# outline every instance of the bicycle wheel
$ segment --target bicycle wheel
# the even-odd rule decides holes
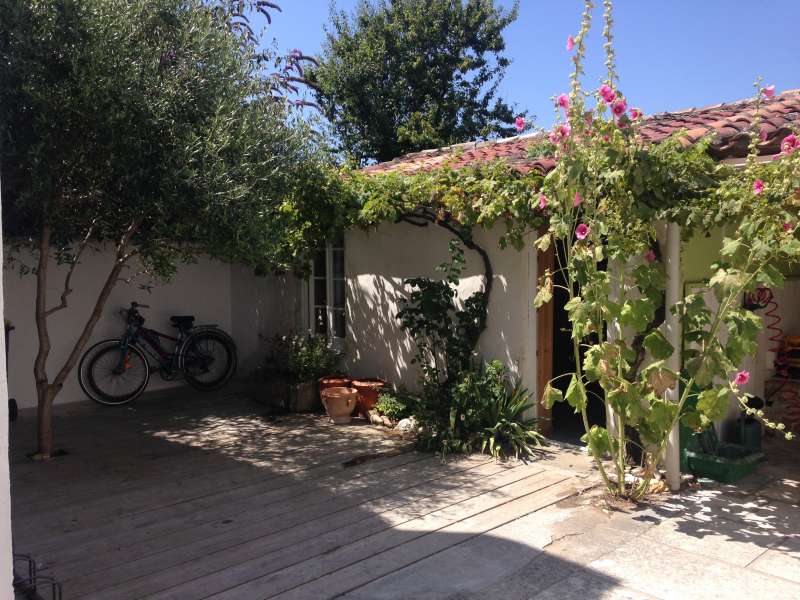
[[[106,340],[95,345],[86,352],[81,360],[78,371],[81,388],[92,400],[105,405],[120,405],[128,403],[143,393],[149,380],[150,371],[146,357],[141,350],[134,346],[128,346],[123,358],[121,340]]]
[[[186,381],[193,387],[200,390],[213,390],[221,388],[229,381],[236,371],[237,363],[236,349],[233,341],[224,331],[212,329],[204,329],[193,333],[186,341],[180,350],[180,364],[185,376]]]

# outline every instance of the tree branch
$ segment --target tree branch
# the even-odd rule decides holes
[[[54,388],[60,389],[75,364],[88,341],[111,293],[127,260],[127,247],[142,221],[137,219],[132,222],[121,238],[116,247],[115,260],[95,303],[93,310],[86,322],[81,334],[71,350],[70,354],[54,379],[52,384]]]
[[[399,215],[396,220],[420,227],[425,227],[429,224],[435,224],[445,229],[453,235],[467,248],[476,252],[481,258],[484,268],[484,299],[485,309],[481,315],[478,337],[485,330],[487,318],[489,301],[493,283],[493,270],[488,252],[481,246],[475,242],[471,235],[471,230],[467,230],[456,225],[449,214],[442,216],[425,207],[421,207],[412,212]]]
[[[85,236],[79,244],[78,249],[72,260],[68,271],[65,277],[63,290],[60,299],[60,303],[44,312],[44,316],[48,317],[52,314],[61,310],[67,308],[67,298],[73,291],[70,286],[71,278],[82,254],[88,243],[92,234],[96,220],[95,218],[92,222]]]

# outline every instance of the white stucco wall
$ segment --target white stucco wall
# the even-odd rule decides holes
[[[303,281],[292,275],[278,276],[255,276],[251,268],[241,265],[230,265],[231,294],[231,334],[237,343],[240,365],[240,376],[244,377],[259,365],[265,357],[268,339],[278,335],[283,335],[297,328],[302,308],[300,301]]]
[[[416,366],[409,364],[414,352],[412,340],[402,331],[396,318],[400,300],[408,295],[410,289],[402,284],[406,278],[422,276],[441,277],[434,268],[448,259],[448,242],[452,237],[441,228],[434,226],[420,228],[406,224],[386,224],[368,232],[353,230],[347,233],[345,243],[345,260],[347,280],[347,318],[346,363],[351,374],[357,376],[378,376],[396,384],[403,384],[414,390],[418,377]],[[521,376],[529,390],[535,390],[535,313],[532,306],[536,277],[535,254],[530,250],[499,249],[499,231],[476,231],[476,239],[489,253],[494,272],[494,280],[489,309],[487,328],[482,335],[478,349],[484,359],[500,359]],[[482,287],[483,264],[475,251],[465,250],[465,257],[467,261],[459,291],[462,298]]]
[[[259,334],[272,335],[282,328],[289,328],[286,317],[287,307],[293,306],[294,296],[291,290],[283,290],[284,282],[277,277],[256,277],[249,268],[201,258],[195,263],[180,265],[176,274],[169,282],[150,282],[140,278],[131,283],[119,282],[113,291],[101,319],[96,326],[90,344],[106,338],[118,337],[124,331],[124,322],[117,312],[134,300],[152,307],[140,310],[147,320],[146,325],[166,333],[173,331],[168,316],[176,314],[193,314],[197,324],[216,324],[234,337],[239,352],[241,377],[258,361],[261,348]],[[21,278],[15,270],[4,269],[6,316],[16,328],[11,335],[9,369],[10,396],[16,398],[21,408],[35,406],[35,388],[32,367],[38,345],[33,316],[35,293],[35,277],[29,274]],[[69,308],[52,315],[49,322],[53,347],[48,365],[51,378],[63,362],[89,314],[112,261],[111,250],[87,252],[73,275],[73,292],[69,297]],[[65,268],[51,262],[48,291],[50,306],[57,303],[62,290]],[[61,403],[85,400],[73,371],[56,402]],[[177,385],[181,382],[164,382],[154,373],[147,391]],[[149,290],[140,289],[141,283],[153,283]],[[19,256],[27,264],[32,264],[31,256]]]

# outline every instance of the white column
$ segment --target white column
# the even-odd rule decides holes
[[[681,364],[682,331],[680,321],[669,309],[682,299],[682,284],[680,258],[681,244],[681,230],[678,224],[670,222],[667,228],[667,234],[665,258],[666,274],[667,274],[665,336],[675,349],[674,353],[667,361],[667,367],[676,372],[680,372]],[[679,429],[677,424],[670,433],[665,459],[667,482],[671,490],[680,490],[680,472]],[[666,399],[675,403],[679,401],[679,383],[674,388],[666,392]]]
[[[7,598],[12,598],[14,594],[12,581],[13,575],[11,512],[10,481],[9,472],[9,445],[8,394],[6,362],[5,336],[0,336],[0,597]],[[4,318],[2,275],[0,274],[0,318]],[[2,257],[2,227],[0,227],[0,264],[3,264]],[[0,225],[3,218],[0,214]],[[6,589],[5,594],[1,589]]]

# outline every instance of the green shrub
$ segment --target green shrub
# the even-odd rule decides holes
[[[271,340],[269,352],[264,363],[256,374],[265,379],[283,379],[289,382],[298,383],[313,381],[325,375],[330,375],[336,373],[339,361],[339,355],[329,347],[326,338],[320,336],[302,335],[290,335],[286,336],[277,336]]]
[[[518,383],[514,383],[507,368],[500,362],[495,360],[462,373],[459,381],[446,393],[435,395],[422,395],[416,415],[422,426],[421,444],[424,448],[439,451],[444,455],[454,452],[467,453],[477,451],[488,452],[497,459],[512,453],[518,457],[532,455],[535,447],[541,445],[543,437],[535,429],[538,419],[524,417],[524,412],[532,407],[527,390]]]
[[[414,398],[407,395],[402,395],[391,392],[382,392],[376,405],[376,408],[379,413],[388,417],[393,420],[398,421],[404,418],[411,416]]]

